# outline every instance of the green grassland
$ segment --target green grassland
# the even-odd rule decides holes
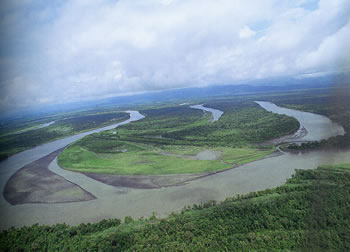
[[[66,118],[61,116],[56,117],[57,121],[53,124],[44,128],[37,128],[45,122],[49,122],[48,119],[36,121],[32,123],[28,123],[20,124],[23,126],[13,127],[16,131],[4,131],[0,137],[0,160],[3,160],[16,153],[36,146],[41,144],[86,131],[116,123],[128,119],[129,117],[128,113],[114,112],[105,113],[101,112],[99,113],[89,113],[75,114],[71,117]],[[51,117],[49,121],[53,121]]]
[[[159,219],[154,216],[148,219],[143,218],[135,220],[127,216],[123,222],[117,219],[109,220],[104,220],[96,224],[81,224],[77,226],[71,226],[64,224],[59,224],[52,226],[41,226],[37,225],[4,231],[0,233],[0,251],[33,251],[37,250],[52,251],[226,251],[350,251],[350,200],[349,196],[350,186],[350,164],[340,164],[333,166],[322,166],[315,170],[297,170],[296,174],[284,185],[276,188],[234,197],[217,204],[213,201],[190,207],[185,207],[181,213],[172,213],[167,218]]]
[[[296,119],[281,115],[277,115],[266,111],[252,101],[244,103],[232,100],[214,103],[216,108],[221,109],[225,112],[220,120],[214,123],[210,122],[211,114],[184,106],[165,107],[143,110],[139,111],[146,116],[144,119],[122,126],[115,131],[102,132],[85,137],[62,152],[58,159],[59,165],[65,169],[82,172],[127,175],[194,174],[224,170],[234,166],[260,159],[270,154],[274,151],[273,147],[259,147],[254,144],[276,137],[294,132],[300,127]],[[197,160],[194,155],[204,151],[210,151],[212,155],[217,155],[216,160]]]
[[[212,148],[209,150],[221,153],[221,157],[217,160],[194,160],[188,155],[193,155],[206,149],[202,147],[182,146],[169,146],[155,147],[151,145],[142,145],[134,143],[118,141],[118,139],[112,148],[104,153],[97,152],[97,153],[85,148],[84,143],[76,143],[65,151],[59,157],[59,164],[64,167],[69,167],[68,169],[81,172],[88,172],[108,174],[131,175],[151,175],[174,174],[193,174],[223,170],[233,166],[249,162],[263,157],[273,152],[273,149],[265,150],[260,150],[249,148],[236,148],[220,147]],[[93,135],[83,140],[97,143],[100,139]],[[121,152],[126,149],[128,152]],[[115,147],[118,143],[119,147]],[[166,152],[166,154],[161,153]]]

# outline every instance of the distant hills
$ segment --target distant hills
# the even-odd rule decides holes
[[[140,94],[131,95],[77,102],[65,104],[47,105],[6,114],[1,116],[2,126],[8,120],[12,120],[16,118],[29,117],[34,118],[47,116],[51,114],[76,110],[81,110],[96,107],[103,107],[142,104],[161,102],[173,102],[177,100],[195,99],[225,96],[230,96],[246,94],[250,94],[267,92],[291,91],[301,89],[305,89],[326,88],[330,87],[335,83],[342,83],[350,80],[350,73],[342,74],[313,77],[312,76],[296,78],[291,77],[263,79],[230,83],[217,84],[204,87],[195,87],[148,92]]]

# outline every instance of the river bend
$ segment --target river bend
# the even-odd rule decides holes
[[[190,106],[190,108],[199,109],[205,111],[203,112],[208,112],[212,114],[213,119],[211,120],[214,122],[220,119],[220,118],[224,112],[216,109],[205,107],[204,108],[203,104],[201,105],[196,105]]]
[[[114,218],[122,219],[126,216],[137,218],[143,216],[151,216],[154,211],[161,216],[165,216],[173,211],[181,210],[184,206],[196,204],[210,200],[220,201],[232,196],[282,185],[297,169],[314,169],[321,164],[329,164],[350,162],[350,151],[335,152],[327,151],[314,151],[302,154],[286,153],[282,155],[253,162],[233,169],[196,180],[182,186],[164,188],[148,190],[142,189],[119,188],[111,187],[90,179],[83,175],[63,170],[58,166],[55,159],[49,166],[50,170],[55,172],[80,185],[85,189],[94,191],[98,199],[81,202],[46,204],[35,204],[11,205],[4,200],[1,193],[0,208],[1,220],[0,228],[4,229],[14,226],[30,225],[35,223],[44,224],[66,223],[71,225],[99,221],[103,219]],[[0,163],[0,183],[2,191],[8,178],[23,166],[42,157],[79,139],[86,135],[115,127],[143,117],[138,112],[130,111],[131,118],[124,122],[49,143],[17,154],[5,161]],[[326,117],[321,118],[315,114],[296,111],[302,114],[306,122],[317,122],[308,126],[308,132],[314,140],[320,140],[321,134],[314,135],[320,123],[332,123],[329,127],[334,127],[333,123]],[[269,106],[270,111],[277,113],[282,111],[280,107]],[[295,110],[284,110],[287,115],[294,116]],[[303,125],[301,118],[296,117]]]

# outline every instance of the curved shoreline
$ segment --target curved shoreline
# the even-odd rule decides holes
[[[288,153],[271,158],[267,158],[240,166],[223,172],[213,174],[180,186],[165,187],[155,190],[147,190],[122,187],[115,187],[104,184],[80,174],[93,183],[89,185],[95,187],[97,200],[66,203],[44,204],[28,204],[12,206],[4,200],[0,200],[0,213],[3,220],[0,224],[0,229],[5,229],[14,226],[18,227],[35,223],[46,224],[66,223],[74,225],[86,222],[97,222],[103,219],[114,218],[123,219],[126,215],[135,218],[151,216],[154,211],[160,216],[165,216],[172,212],[181,210],[183,206],[197,204],[211,200],[220,201],[238,194],[244,194],[278,186],[284,184],[286,179],[290,178],[296,169],[313,169],[322,164],[342,163],[350,162],[350,151],[333,152],[329,151],[316,151],[297,155]],[[4,180],[9,173],[13,173],[25,164],[47,155],[48,149],[41,147],[27,151],[27,156],[19,155],[22,159],[15,160],[14,158],[6,162],[0,164],[5,169],[0,169],[1,177],[0,182]],[[78,180],[78,184],[83,188],[88,189]],[[59,143],[63,147],[67,145],[64,141]],[[52,169],[53,161],[48,168]],[[312,118],[312,114],[306,115]],[[57,142],[54,147],[57,148]]]
[[[92,193],[85,190],[79,185],[70,181],[63,177],[53,172],[48,169],[49,164],[59,155],[63,148],[61,148],[40,159],[33,162],[25,166],[16,172],[8,181],[4,189],[4,197],[10,204],[14,205],[30,203],[47,203],[51,204],[58,203],[74,202],[92,200],[97,199]]]
[[[26,150],[16,154],[1,162],[0,163],[0,186],[1,190],[0,199],[0,207],[1,213],[3,208],[7,207],[11,204],[4,198],[4,190],[9,179],[14,175],[21,169],[27,165],[40,159],[45,157],[54,152],[62,148],[64,148],[71,143],[76,141],[90,134],[96,133],[102,131],[113,129],[119,126],[144,118],[138,111],[124,111],[130,114],[129,119],[118,123],[85,132],[71,136],[67,137],[37,146],[31,149]]]
[[[82,172],[85,175],[93,179],[105,184],[116,187],[124,187],[136,189],[157,189],[170,187],[177,186],[182,186],[190,182],[206,177],[225,172],[245,165],[265,159],[275,157],[283,153],[276,151],[264,157],[242,164],[237,164],[225,169],[215,171],[196,174],[181,174],[159,175],[122,175],[102,174]]]
[[[112,186],[118,189],[122,188],[143,189],[157,189],[178,186],[182,186],[192,181],[228,171],[250,163],[256,162],[263,159],[275,157],[282,154],[277,151],[265,157],[242,164],[233,165],[232,167],[221,170],[196,174],[147,175],[121,175],[101,174],[69,171],[60,167],[57,162],[57,157],[63,149],[62,148],[44,157],[25,166],[16,172],[9,180],[5,187],[4,194],[5,199],[12,205],[35,203],[56,203],[79,202],[88,200],[92,200],[103,197],[104,191],[110,189],[108,186]],[[76,192],[73,196],[64,192],[69,187],[72,189],[83,191],[78,196]],[[22,183],[21,189],[15,186]],[[126,191],[119,191],[118,193],[122,194]],[[44,174],[45,179],[41,178]],[[37,188],[39,184],[41,189]],[[107,185],[107,187],[99,183]],[[51,182],[46,181],[51,179]]]
[[[262,101],[254,101],[264,109],[270,112],[287,115],[295,118],[299,121],[301,130],[303,127],[307,134],[296,135],[296,139],[290,138],[284,140],[288,142],[303,141],[318,141],[332,137],[345,134],[344,128],[331,120],[325,116],[308,112],[305,112],[286,108],[280,107],[270,102]],[[298,131],[295,133],[298,134]]]
[[[212,118],[211,122],[214,122],[220,119],[220,118],[223,114],[224,112],[217,109],[210,108],[202,106],[204,105],[202,104],[197,104],[199,105],[194,105],[190,106],[190,108],[202,110],[204,111],[204,113],[208,112],[212,114]]]

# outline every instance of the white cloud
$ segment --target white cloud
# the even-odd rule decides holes
[[[8,1],[0,21],[1,27],[11,27],[11,29],[0,29],[0,46],[5,49],[0,55],[1,84],[0,97],[2,104],[29,105],[40,102],[50,102],[71,101],[109,95],[179,87],[198,86],[249,79],[327,71],[328,72],[350,67],[349,56],[347,48],[350,35],[349,27],[350,7],[347,0],[322,0],[317,4],[312,0],[289,1],[285,0],[221,0],[217,1],[177,0],[112,1],[108,0],[86,1],[50,1],[38,0],[25,3]],[[304,6],[314,6],[315,8],[304,8]]]
[[[312,70],[321,69],[325,71],[329,68],[344,68],[350,66],[350,52],[349,48],[350,42],[350,21],[344,27],[339,30],[334,34],[325,38],[316,49],[305,54],[300,56],[297,60],[297,66],[301,69],[308,69]]]
[[[239,37],[242,39],[244,39],[252,37],[257,33],[255,32],[248,27],[249,26],[245,26],[239,30]]]

